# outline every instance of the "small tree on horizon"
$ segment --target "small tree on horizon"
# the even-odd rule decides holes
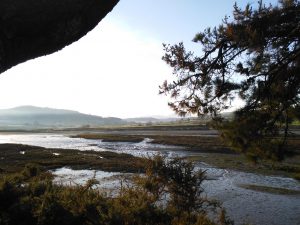
[[[176,78],[173,82],[165,81],[160,87],[160,94],[167,94],[174,100],[168,104],[178,115],[194,114],[201,115],[210,114],[214,122],[214,127],[220,130],[221,137],[234,149],[244,153],[255,160],[262,158],[277,160],[282,160],[286,154],[286,141],[289,134],[289,126],[294,119],[300,119],[300,2],[296,0],[279,0],[277,7],[270,4],[266,6],[261,0],[255,9],[249,4],[243,9],[239,8],[235,3],[232,22],[227,16],[218,27],[208,28],[196,35],[193,40],[202,47],[202,56],[196,56],[192,51],[187,51],[182,43],[171,45],[164,44],[165,54],[162,59],[173,68],[173,73]],[[226,120],[221,117],[221,112],[231,107],[231,102],[237,98],[242,99],[246,104],[235,112],[232,120]]]

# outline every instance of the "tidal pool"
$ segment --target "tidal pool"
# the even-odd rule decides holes
[[[285,178],[281,177],[260,175],[229,170],[215,168],[203,163],[197,163],[195,169],[205,169],[209,179],[205,181],[203,185],[205,193],[208,197],[216,199],[223,203],[230,218],[234,219],[236,225],[240,225],[246,223],[261,225],[295,225],[300,224],[300,195],[282,195],[259,192],[242,188],[239,186],[245,184],[252,184],[283,188],[300,191],[300,183],[292,178]],[[110,151],[124,153],[128,153],[137,156],[150,156],[159,153],[168,157],[181,156],[189,156],[195,153],[187,151],[182,147],[153,144],[149,143],[149,138],[139,143],[113,142],[103,142],[100,140],[90,140],[78,138],[72,138],[59,134],[8,134],[6,135],[0,135],[0,143],[17,143],[21,144],[34,145],[51,148],[56,148],[77,149],[83,151],[87,150],[102,151]],[[103,188],[108,190],[119,187],[122,174],[99,171],[84,170],[76,171],[66,168],[62,168],[52,172],[57,175],[55,182],[61,182],[65,184],[81,184],[94,177],[98,179]]]

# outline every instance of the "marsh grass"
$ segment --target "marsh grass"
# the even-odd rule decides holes
[[[18,171],[24,167],[27,163],[34,163],[43,167],[46,169],[52,169],[64,167],[69,167],[73,169],[94,169],[112,172],[141,172],[143,169],[143,165],[145,160],[128,154],[122,153],[120,154],[107,151],[102,152],[90,151],[83,151],[68,149],[53,149],[34,146],[15,144],[0,144],[0,173],[9,173]]]
[[[273,194],[284,195],[300,195],[300,191],[298,190],[293,190],[289,189],[281,188],[266,186],[250,184],[240,184],[239,187],[250,190],[256,191]]]
[[[281,162],[263,161],[259,163],[254,163],[246,158],[244,155],[237,154],[233,155],[234,154],[211,153],[202,154],[188,157],[189,160],[196,162],[204,162],[206,163],[222,169],[229,169],[239,171],[269,175],[288,176],[299,180],[300,168],[300,155],[295,156],[291,158],[287,158],[287,159]]]
[[[300,137],[295,135],[290,137],[288,140],[288,149],[290,156],[280,162],[275,162],[266,160],[255,163],[248,159],[243,155],[235,152],[226,147],[218,136],[198,136],[176,135],[134,135],[112,134],[82,134],[72,137],[78,137],[92,139],[100,139],[104,141],[117,141],[136,140],[140,141],[146,138],[150,138],[152,143],[159,144],[181,146],[187,150],[195,153],[195,155],[188,158],[192,161],[204,162],[216,167],[226,169],[230,169],[247,172],[251,172],[269,175],[289,176],[299,180],[300,178]]]
[[[217,136],[197,136],[175,135],[170,136],[166,135],[134,135],[112,134],[104,134],[88,133],[80,134],[72,136],[73,138],[96,139],[102,140],[104,142],[140,142],[147,138],[151,139],[150,143],[159,144],[171,145],[182,146],[187,148],[191,150],[195,150],[203,152],[214,152],[231,153],[235,153],[225,146]]]
[[[71,136],[74,138],[94,139],[100,139],[104,142],[131,142],[135,143],[140,142],[144,140],[144,137],[135,135],[122,135],[104,134],[78,134],[80,135]]]

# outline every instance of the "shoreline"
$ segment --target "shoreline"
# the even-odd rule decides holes
[[[300,154],[297,145],[300,144],[300,138],[296,138],[296,143],[292,143],[297,147],[295,156],[287,158],[281,162],[274,162],[265,160],[255,164],[249,160],[243,155],[235,152],[226,147],[217,136],[187,136],[183,135],[179,136],[171,136],[158,134],[154,135],[110,134],[84,133],[71,136],[73,138],[82,138],[92,140],[100,140],[103,142],[132,142],[134,143],[139,142],[146,138],[151,139],[150,143],[154,144],[171,145],[185,148],[192,155],[187,157],[190,160],[196,163],[202,162],[207,163],[215,167],[223,169],[228,169],[265,175],[272,175],[295,178],[295,179],[300,180]],[[290,140],[294,142],[294,139]]]

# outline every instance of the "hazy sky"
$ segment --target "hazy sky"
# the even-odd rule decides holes
[[[23,63],[11,69],[0,75],[0,108],[8,108],[23,105],[31,105],[75,110],[85,113],[103,116],[114,116],[122,118],[159,115],[168,116],[174,114],[167,106],[168,99],[164,96],[158,95],[158,86],[165,80],[171,78],[172,71],[161,59],[163,52],[162,43],[168,43],[173,44],[182,41],[192,50],[196,50],[200,47],[190,42],[195,34],[207,27],[218,25],[225,15],[231,15],[233,5],[235,1],[230,0],[121,0],[117,6],[99,24],[94,30],[77,42],[65,48],[60,52]],[[238,5],[244,6],[247,1],[238,0]],[[255,5],[257,1],[249,1]],[[274,0],[266,2],[278,2]]]

